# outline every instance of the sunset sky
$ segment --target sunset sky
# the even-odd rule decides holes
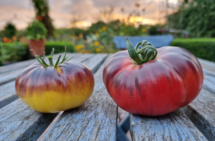
[[[130,19],[130,22],[137,22],[145,24],[153,24],[165,22],[165,18],[164,18],[166,14],[165,10],[166,0],[48,0],[50,9],[49,13],[53,21],[53,23],[56,28],[63,27],[72,27],[72,21],[77,21],[76,26],[82,27],[86,27],[99,20],[104,20],[104,17],[101,16],[102,11],[110,9],[110,6],[114,8],[111,18],[114,19],[127,19],[128,15],[134,11],[139,13],[139,16],[135,16]],[[33,19],[35,15],[34,9],[31,0],[0,0],[0,30],[4,27],[7,22],[11,22],[15,24],[18,29],[22,29],[26,27]],[[169,13],[177,9],[178,4],[177,0],[169,0],[169,5],[172,7],[169,9]],[[135,7],[135,2],[140,4],[140,8]],[[123,7],[124,11],[120,11]],[[142,9],[146,9],[143,13]]]

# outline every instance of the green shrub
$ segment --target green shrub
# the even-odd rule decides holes
[[[25,56],[28,54],[27,44],[19,43],[3,43],[2,46],[1,53],[0,51],[1,55],[1,60],[4,62],[16,62],[26,60],[28,57]]]
[[[3,34],[2,38],[3,37],[11,38],[16,35],[17,31],[17,30],[14,24],[13,24],[9,22],[10,23],[5,24],[7,25],[5,26],[3,31],[2,32],[2,36]]]
[[[0,48],[0,67],[2,64],[2,62],[15,62],[27,60],[31,58],[29,50],[28,45],[27,43],[22,43],[20,42],[16,43],[2,43],[3,49]],[[60,53],[65,51],[65,45],[67,48],[67,52],[74,52],[76,51],[73,44],[68,42],[46,42],[45,47],[46,45],[46,55],[49,55],[51,52],[53,47],[54,49],[55,47],[55,53]]]
[[[174,39],[171,44],[171,46],[176,46],[181,47],[186,49],[192,53],[197,57],[211,61],[214,61],[215,63],[215,39],[211,38],[205,39],[207,38],[195,38],[191,39]]]
[[[74,43],[66,42],[46,42],[45,47],[46,45],[46,50],[45,48],[46,55],[49,55],[51,52],[53,47],[54,49],[55,47],[55,53],[60,53],[65,51],[65,45],[67,49],[67,52],[75,52],[75,48],[73,44]]]
[[[3,59],[1,55],[0,57],[0,66],[4,65],[3,64]]]
[[[47,34],[47,31],[44,25],[39,21],[35,21],[31,23],[27,28],[25,32],[26,36],[27,34],[27,39],[39,40],[40,39],[45,39]]]

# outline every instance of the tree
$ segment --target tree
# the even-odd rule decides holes
[[[113,20],[114,7],[110,5],[109,7],[101,9],[100,14],[99,12],[99,17],[101,21],[109,23],[110,22]]]
[[[53,33],[54,28],[52,24],[51,18],[49,16],[49,8],[47,0],[32,0],[33,4],[34,4],[34,8],[36,12],[36,18],[42,22],[45,26],[48,32],[47,31],[47,36],[50,37],[54,34]]]
[[[215,37],[215,22],[212,21],[215,21],[215,0],[193,0],[191,1],[187,1],[183,3],[180,7],[178,11],[167,17],[169,18],[168,23],[171,28],[181,29],[188,30],[192,36],[197,37]]]
[[[13,24],[9,22],[9,24],[8,22],[4,28],[3,33],[4,37],[11,38],[16,35],[17,30],[14,24]]]

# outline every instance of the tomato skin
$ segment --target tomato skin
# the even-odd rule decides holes
[[[40,112],[47,113],[54,113],[66,110],[77,107],[83,104],[87,100],[88,100],[91,95],[93,91],[94,85],[94,78],[92,73],[89,68],[82,64],[74,61],[69,61],[71,62],[64,63],[60,65],[56,68],[52,67],[48,67],[44,68],[43,66],[38,63],[32,65],[25,69],[17,78],[15,86],[18,97],[27,104],[34,109]]]
[[[164,47],[157,49],[158,56],[153,60],[140,65],[136,65],[130,57],[127,51],[121,51],[113,55],[105,66],[103,73],[103,80],[107,90],[109,94],[118,105],[120,107],[126,111],[135,114],[150,116],[157,116],[164,115],[187,105],[196,98],[200,91],[202,87],[203,81],[203,72],[201,66],[196,57],[186,50],[178,47]]]

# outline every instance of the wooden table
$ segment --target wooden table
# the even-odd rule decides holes
[[[103,83],[102,77],[102,73],[104,65],[111,55],[105,54],[78,54],[72,59],[81,62],[89,67],[94,74],[95,82],[94,92],[90,99],[83,105],[77,108],[54,114],[45,114],[37,112],[26,105],[17,96],[15,90],[15,79],[22,70],[36,61],[35,59],[16,63],[12,65],[0,67],[0,141],[27,140],[42,140],[46,141],[57,140],[73,140],[71,141],[81,140],[85,141],[89,140],[114,141],[117,137],[117,106],[108,94]],[[198,97],[190,104],[184,108],[164,116],[158,117],[149,117],[134,115],[130,115],[130,128],[132,139],[136,141],[145,140],[206,140],[208,139],[215,140],[215,67],[214,63],[199,59],[203,67],[205,77],[203,89]],[[59,54],[54,56],[54,60],[56,60]]]

